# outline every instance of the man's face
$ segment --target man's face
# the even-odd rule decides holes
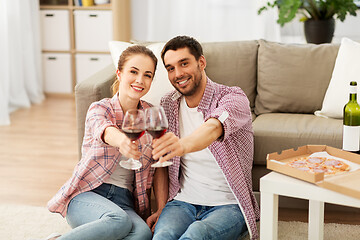
[[[197,93],[199,89],[202,79],[202,71],[205,67],[205,61],[202,55],[197,62],[195,58],[189,51],[187,47],[175,50],[169,50],[165,53],[164,57],[164,61],[165,67],[168,73],[168,77],[173,86],[182,94],[185,96],[191,96]]]

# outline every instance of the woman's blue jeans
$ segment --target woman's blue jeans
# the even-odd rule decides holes
[[[161,214],[156,226],[153,240],[175,240],[179,239],[183,240],[188,239],[195,240],[199,239],[234,240],[241,236],[247,229],[242,213],[238,205],[234,204],[230,205],[213,206],[204,206],[191,204],[180,201],[174,200],[167,203]]]
[[[127,189],[122,188],[109,184],[104,184],[91,191],[82,193],[73,198],[68,206],[66,220],[73,229],[65,234],[58,238],[58,240],[102,240],[137,239],[142,240],[147,239],[151,239],[152,235],[151,231],[142,218],[135,213],[134,209],[132,193]]]

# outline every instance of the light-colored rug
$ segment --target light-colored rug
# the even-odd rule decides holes
[[[46,208],[42,207],[11,205],[0,205],[0,240],[27,240],[31,238],[44,238],[54,232],[63,233],[71,229],[66,222],[59,214],[50,213]],[[360,226],[356,225],[334,224],[330,223],[325,225],[324,234],[324,240],[360,240]],[[280,221],[278,235],[280,240],[300,240],[307,239],[307,223],[295,222],[284,222]]]
[[[55,214],[51,213],[44,207],[25,206],[19,205],[0,205],[0,240],[27,240],[33,238],[44,238],[54,232],[63,233],[68,231],[71,229],[68,225],[65,219],[59,214]]]

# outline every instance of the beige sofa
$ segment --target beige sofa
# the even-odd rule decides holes
[[[269,172],[266,168],[266,154],[308,144],[324,144],[335,147],[341,148],[342,138],[342,121],[338,119],[328,119],[315,116],[314,111],[321,109],[323,99],[330,81],[339,46],[334,44],[314,45],[306,44],[302,45],[273,43],[262,40],[257,41],[245,41],[214,43],[203,43],[204,54],[207,60],[206,72],[213,81],[227,85],[241,87],[248,96],[253,113],[253,125],[255,142],[253,176],[253,188],[255,192],[259,192],[259,178]],[[81,146],[84,129],[84,121],[87,109],[92,102],[110,96],[110,86],[115,77],[115,70],[113,64],[109,66],[76,86],[75,92],[77,111],[77,119],[79,139],[79,146]]]

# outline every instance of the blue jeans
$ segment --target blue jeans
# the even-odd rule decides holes
[[[70,202],[67,211],[66,220],[73,229],[60,237],[56,240],[102,240],[137,239],[142,240],[147,239],[151,239],[152,235],[151,231],[142,218],[135,213],[134,209],[132,193],[127,189],[122,188],[109,184],[103,184],[91,191],[82,193],[73,198]]]
[[[183,240],[188,239],[194,240],[201,239],[232,240],[236,239],[248,230],[241,211],[238,205],[234,204],[230,205],[213,206],[204,206],[191,204],[180,201],[174,200],[167,203],[161,214],[156,226],[153,240],[175,240],[179,239]]]

